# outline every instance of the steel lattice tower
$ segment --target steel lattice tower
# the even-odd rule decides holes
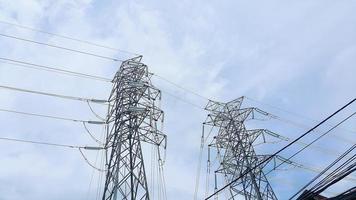
[[[160,90],[154,87],[151,82],[151,78],[152,74],[148,72],[148,67],[141,62],[141,57],[137,57],[123,62],[119,70],[116,74],[113,80],[113,88],[109,98],[109,106],[107,120],[108,125],[106,143],[107,153],[106,160],[106,178],[102,200],[115,200],[119,199],[130,200],[143,199],[147,200],[150,199],[149,191],[146,177],[142,146],[142,142],[151,143],[149,144],[166,147],[166,136],[158,130],[160,125],[159,123],[163,120],[163,112],[157,105],[157,101],[159,101],[161,96]]]
[[[227,103],[222,103],[213,101],[209,101],[205,109],[210,112],[207,119],[204,123],[204,126],[216,127],[218,130],[217,134],[213,138],[212,143],[209,144],[209,148],[215,149],[220,163],[215,172],[215,189],[217,189],[217,177],[222,177],[224,181],[224,184],[229,183],[258,164],[258,163],[266,158],[266,156],[260,155],[256,155],[252,143],[267,130],[262,129],[252,130],[247,130],[244,124],[245,120],[253,118],[254,114],[255,108],[240,108],[244,97],[242,97]],[[244,199],[249,200],[253,199],[264,200],[275,200],[277,199],[263,171],[265,164],[248,173],[229,187],[229,199]]]

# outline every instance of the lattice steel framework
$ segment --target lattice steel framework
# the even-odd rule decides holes
[[[146,177],[142,146],[141,143],[144,142],[159,146],[166,146],[166,136],[159,129],[160,123],[163,122],[163,112],[157,105],[162,93],[152,85],[151,80],[152,74],[148,72],[148,67],[141,62],[141,57],[137,57],[123,62],[119,70],[116,74],[113,80],[113,88],[109,98],[109,107],[107,119],[108,127],[108,132],[106,140],[107,155],[106,158],[106,178],[102,200],[115,200],[119,199],[130,200],[143,199],[147,200],[150,199],[149,191]]]
[[[252,144],[259,136],[264,135],[267,130],[262,129],[252,130],[247,130],[244,123],[246,119],[250,119],[254,117],[255,108],[240,108],[244,98],[242,97],[227,103],[222,103],[213,101],[209,101],[205,109],[210,112],[207,119],[204,123],[204,127],[207,126],[215,127],[219,130],[208,147],[215,149],[220,163],[215,172],[215,189],[220,182],[216,180],[221,176],[225,183],[229,183],[258,164],[262,160],[266,159],[266,155],[257,155],[255,152]],[[229,199],[244,199],[249,200],[253,199],[264,200],[276,200],[277,198],[263,171],[264,165],[248,173],[229,187]]]

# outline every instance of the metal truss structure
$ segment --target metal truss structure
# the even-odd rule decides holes
[[[266,155],[257,155],[252,144],[259,137],[269,133],[266,129],[247,130],[244,123],[248,119],[253,119],[255,111],[259,112],[261,110],[254,108],[240,108],[244,98],[242,97],[227,103],[222,103],[213,101],[209,101],[205,109],[210,113],[203,125],[218,129],[217,133],[213,138],[212,142],[209,144],[209,148],[215,149],[219,160],[218,169],[215,170],[215,189],[217,189],[217,185],[220,182],[217,177],[223,177],[224,183],[228,183],[234,180],[242,174],[250,170],[267,157]],[[277,198],[262,169],[267,165],[263,165],[248,173],[229,187],[228,195],[228,199],[243,199],[250,200],[254,199],[261,200],[276,200]],[[210,161],[210,150],[209,152],[208,164]]]
[[[163,112],[157,105],[162,93],[152,85],[151,80],[152,75],[145,64],[141,63],[141,57],[137,57],[123,62],[119,70],[116,74],[113,80],[113,88],[108,101],[109,105],[107,120],[107,134],[105,147],[106,149],[106,178],[102,200],[123,200],[150,199],[143,156],[142,143],[143,142],[162,147],[166,148],[166,135],[159,131],[163,117]]]

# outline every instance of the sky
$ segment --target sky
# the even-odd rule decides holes
[[[163,79],[169,80],[184,88],[216,101],[227,102],[242,96],[247,96],[243,107],[255,106],[278,116],[283,120],[269,120],[248,123],[248,128],[265,128],[293,139],[355,97],[356,85],[356,2],[348,0],[251,1],[185,1],[133,0],[129,1],[59,0],[24,0],[20,1],[0,0],[0,33],[15,36],[120,59],[128,59],[135,56],[127,51],[143,55],[143,61],[156,76],[152,77],[153,84],[162,90],[162,108],[165,112],[164,130],[168,137],[167,159],[164,166],[168,199],[193,199],[196,180],[202,124],[208,113],[202,109],[208,100],[171,84]],[[84,161],[78,150],[0,141],[0,200],[40,199],[59,200],[97,199],[102,191],[100,175]],[[120,67],[120,62],[57,49],[0,36],[0,57],[14,59],[111,78]],[[0,67],[0,85],[9,86],[88,98],[107,99],[111,89],[108,83],[19,67],[1,62]],[[67,144],[96,146],[95,142],[86,134],[82,124],[73,122],[24,116],[0,112],[1,129],[0,137],[7,137]],[[86,103],[0,89],[0,108],[86,120],[97,120]],[[316,144],[333,154],[310,149],[294,160],[315,168],[323,169],[345,150],[355,143],[356,121],[354,117]],[[278,198],[284,200],[314,177],[316,173],[295,169],[277,171],[268,176]],[[115,51],[4,24],[3,21],[15,23],[120,49],[125,51]],[[200,172],[199,199],[203,199],[205,187],[206,154],[204,150]],[[356,110],[354,105],[319,129],[320,134]],[[100,167],[102,152],[85,151],[90,162]],[[255,148],[258,154],[270,154],[287,143]],[[344,181],[328,194],[343,191],[355,182]],[[102,127],[90,125],[89,129],[97,138],[102,138]],[[102,105],[91,105],[99,115],[105,116],[106,107]],[[287,157],[297,150],[296,146],[281,154]],[[304,141],[317,137],[317,132]],[[307,125],[303,129],[294,123]]]

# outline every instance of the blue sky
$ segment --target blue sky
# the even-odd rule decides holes
[[[255,1],[99,1],[84,0],[38,1],[33,0],[13,1],[0,0],[0,20],[9,21],[138,53],[143,55],[143,62],[149,65],[151,71],[182,86],[215,100],[228,101],[244,95],[317,120],[322,119],[355,96],[356,86],[356,12],[356,2],[347,0]],[[6,142],[0,142],[0,200],[39,199],[94,199],[99,175],[95,172],[93,182],[89,188],[92,170],[81,157],[79,151]],[[163,92],[162,106],[166,114],[165,129],[168,139],[167,160],[165,169],[169,199],[193,199],[202,123],[207,113],[175,98],[170,93],[203,107],[206,101],[154,77],[153,81]],[[108,77],[112,77],[119,67],[119,63],[31,44],[2,37],[0,55],[6,57]],[[21,68],[0,63],[0,84],[18,87],[84,97],[107,98],[110,91],[110,84]],[[72,144],[95,145],[85,133],[81,125],[75,123],[24,117],[0,112],[2,127],[1,136]],[[95,119],[85,103],[0,90],[0,107],[38,113],[85,119]],[[70,41],[0,24],[0,32],[104,55],[124,59],[132,55]],[[278,197],[284,199],[317,174],[295,170],[271,174],[271,182]],[[344,129],[356,130],[356,119],[354,118],[334,133],[348,140],[344,142],[331,136],[317,144],[330,150],[341,152],[355,142],[353,133]],[[265,127],[293,138],[306,130],[273,120],[252,124],[250,128]],[[337,156],[309,150],[295,160],[322,169]],[[281,117],[311,126],[316,122],[295,116],[266,105],[247,100],[245,106],[257,106]],[[333,124],[355,110],[354,106],[329,123]],[[96,104],[93,109],[104,116],[105,107]],[[101,129],[92,125],[91,130],[99,137]],[[263,148],[269,154],[279,146]],[[87,152],[90,160],[95,161],[95,153]],[[204,177],[202,177],[200,195],[204,193]],[[344,182],[338,189],[345,189],[350,183]],[[203,175],[206,161],[203,157]],[[291,154],[291,150],[282,155],[287,156]]]

